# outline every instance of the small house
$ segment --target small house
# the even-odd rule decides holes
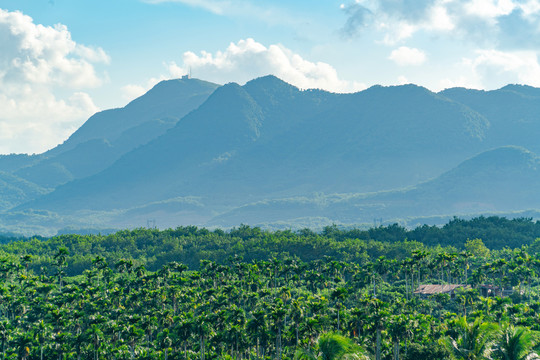
[[[459,288],[470,289],[470,285],[456,284],[445,284],[441,285],[435,284],[426,284],[424,285],[420,285],[417,290],[414,291],[414,294],[418,295],[425,298],[433,295],[440,294],[449,294],[452,299],[455,298],[455,290]]]
[[[494,285],[488,284],[483,284],[479,286],[480,294],[484,297],[496,297],[494,296],[506,297],[512,295],[514,291],[512,287],[500,288],[502,287]]]

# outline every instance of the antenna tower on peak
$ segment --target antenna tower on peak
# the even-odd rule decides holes
[[[190,65],[188,73],[185,75],[183,75],[181,79],[183,80],[190,79],[191,79],[191,67]]]

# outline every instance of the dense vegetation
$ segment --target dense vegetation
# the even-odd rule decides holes
[[[108,264],[113,264],[122,258],[132,259],[136,265],[144,265],[148,270],[155,271],[171,261],[180,262],[197,271],[201,260],[209,260],[221,263],[231,256],[242,256],[247,263],[253,260],[266,260],[287,255],[305,261],[312,261],[328,256],[338,260],[362,264],[382,256],[392,259],[402,259],[410,255],[413,250],[425,250],[429,247],[449,247],[446,252],[457,252],[463,250],[467,239],[481,239],[489,249],[515,248],[533,244],[540,235],[540,222],[526,218],[508,219],[500,217],[479,217],[470,220],[454,219],[442,227],[424,225],[410,230],[396,224],[368,229],[341,229],[336,226],[326,226],[320,234],[307,229],[296,232],[290,231],[265,231],[244,225],[226,232],[220,229],[211,231],[193,226],[180,227],[161,231],[156,229],[140,229],[120,231],[109,235],[84,235],[66,234],[47,239],[40,237],[17,239],[11,235],[0,238],[0,254],[19,256],[29,254],[33,256],[32,269],[37,272],[41,267],[50,268],[51,260],[60,247],[66,247],[68,252],[66,273],[71,276],[80,274],[91,267],[91,263],[95,256],[99,255],[105,258]]]
[[[478,218],[468,221],[456,219],[439,230],[429,227],[408,231],[396,225],[361,231],[327,227],[320,235],[308,230],[274,232],[243,226],[228,232],[187,227],[168,230],[140,229],[103,236],[62,235],[48,240],[33,239],[0,246],[0,355],[2,359],[277,359],[337,359],[349,354],[377,359],[520,359],[531,358],[540,339],[540,278],[540,240],[532,239],[538,225],[529,219]],[[489,239],[466,238],[466,229],[480,234],[475,224],[492,230],[499,240],[504,238],[503,226],[527,244],[516,248],[488,248]],[[420,284],[466,284],[470,286],[456,289],[455,298],[446,293],[421,298],[413,292]],[[435,236],[418,237],[425,243],[406,239],[414,232],[443,234],[451,229],[456,233],[452,246],[435,245]],[[482,283],[509,290],[509,297],[483,296]],[[444,245],[451,237],[447,235],[439,237]]]

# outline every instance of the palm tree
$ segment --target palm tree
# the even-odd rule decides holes
[[[352,359],[367,359],[363,350],[350,339],[338,334],[332,333],[325,333],[320,336],[313,350],[300,349],[296,351],[294,359],[299,360],[329,360]]]
[[[300,297],[292,301],[291,314],[292,320],[294,321],[295,325],[295,332],[296,336],[295,341],[295,346],[298,346],[299,340],[299,326],[304,317],[304,312],[303,307],[305,306],[304,299],[303,297]]]
[[[493,351],[494,339],[494,335],[498,329],[496,324],[484,322],[478,317],[473,323],[469,323],[466,317],[459,317],[453,321],[453,334],[449,336],[444,340],[447,347],[452,353],[455,358],[461,360],[467,360],[488,359]]]
[[[331,299],[335,301],[336,305],[337,315],[337,330],[339,333],[340,329],[340,309],[341,311],[343,301],[345,300],[348,295],[348,291],[346,288],[342,287],[337,287],[331,294]]]
[[[17,349],[19,357],[22,360],[26,360],[28,356],[30,356],[31,349],[33,344],[32,344],[34,339],[31,333],[21,332],[17,332],[16,338],[15,341],[15,345]]]
[[[1,322],[0,320],[0,339],[2,346],[2,360],[5,359],[5,355],[6,345],[8,342],[10,338],[11,330],[11,325],[10,321],[6,320],[2,320]]]
[[[157,339],[156,339],[159,345],[160,349],[163,349],[164,355],[164,360],[168,360],[168,352],[170,348],[172,345],[172,341],[170,337],[169,336],[169,331],[166,327],[164,330],[157,335]]]
[[[381,333],[384,327],[386,321],[389,315],[387,308],[388,304],[376,298],[366,298],[364,300],[369,318],[372,328],[371,330],[375,333],[375,360],[381,360]]]
[[[537,344],[532,332],[523,327],[515,327],[512,325],[507,325],[502,329],[500,337],[496,347],[496,356],[502,360],[533,360],[540,359],[540,356],[532,350]]]
[[[266,346],[267,330],[268,327],[266,319],[266,311],[262,309],[258,309],[258,310],[252,313],[253,318],[248,321],[246,325],[246,329],[249,335],[252,339],[252,341],[256,339],[256,348],[257,358],[260,358],[261,354],[260,347],[263,346],[263,353]]]
[[[45,320],[41,319],[35,324],[33,329],[35,337],[40,346],[40,360],[43,360],[43,351],[45,344],[48,339],[52,337],[52,326],[44,321]]]
[[[409,320],[407,316],[403,314],[399,314],[401,315],[396,315],[390,318],[390,320],[388,323],[388,332],[392,340],[393,346],[393,360],[399,360],[400,348],[400,342],[408,338],[411,334],[413,330]]]
[[[66,260],[69,255],[68,249],[64,247],[60,247],[57,252],[54,256],[54,258],[56,261],[57,270],[57,274],[59,281],[60,289],[62,289],[62,277],[64,274],[64,269],[67,265],[67,260]]]
[[[104,335],[102,331],[101,330],[99,325],[94,323],[90,326],[86,332],[87,337],[93,345],[94,351],[94,356],[95,360],[99,359],[98,358],[99,349],[101,341],[102,340]]]

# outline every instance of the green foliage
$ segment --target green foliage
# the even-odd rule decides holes
[[[166,359],[204,358],[209,359],[294,359],[354,359],[371,357],[377,359],[480,359],[488,357],[506,359],[533,359],[539,339],[536,332],[540,329],[540,284],[536,272],[540,267],[540,259],[529,255],[526,248],[490,251],[488,258],[458,251],[452,247],[427,247],[418,243],[338,238],[344,232],[334,227],[321,234],[304,231],[299,234],[290,231],[274,232],[243,226],[228,233],[189,226],[165,231],[138,229],[105,236],[62,235],[48,240],[36,239],[4,245],[0,259],[0,348],[4,358],[38,359],[69,358],[99,359],[114,354],[115,358]],[[480,297],[481,288],[456,290],[453,294],[438,294],[425,298],[413,294],[420,284],[474,282],[465,276],[467,270],[475,274],[483,271],[485,284],[515,286],[513,297]],[[184,264],[184,251],[200,260],[198,265]],[[351,256],[347,251],[364,246],[366,256]],[[163,265],[157,267],[157,254],[161,254]],[[295,252],[295,247],[312,252]],[[494,323],[500,323],[502,331],[498,331]],[[67,269],[78,275],[69,276]]]
[[[425,343],[411,343],[403,360],[447,360],[451,358],[450,351],[444,346],[437,342],[431,341]]]
[[[465,244],[465,249],[474,256],[486,258],[489,254],[489,250],[481,239],[474,239],[472,240],[468,240]]]

